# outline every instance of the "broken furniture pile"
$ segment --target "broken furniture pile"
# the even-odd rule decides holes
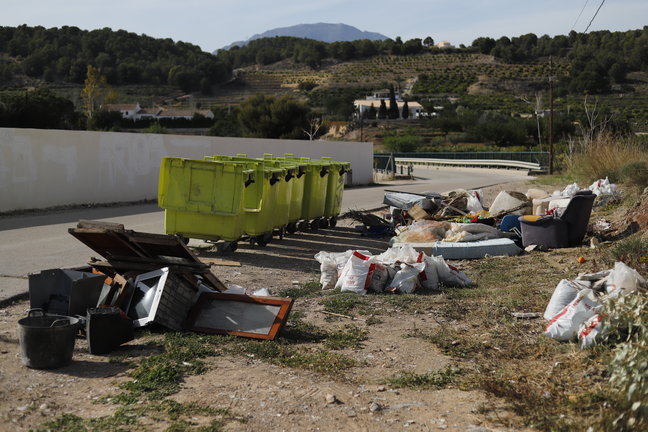
[[[412,245],[418,250],[436,256],[441,255],[449,259],[468,259],[489,256],[516,255],[522,252],[521,248],[533,245],[548,248],[572,247],[581,244],[586,233],[594,201],[609,202],[609,196],[618,197],[616,187],[606,179],[595,182],[588,190],[581,190],[576,184],[570,185],[562,191],[557,191],[550,195],[540,189],[529,189],[525,194],[515,191],[500,191],[489,208],[484,207],[481,190],[457,190],[442,194],[435,193],[417,194],[398,192],[386,192],[383,202],[391,207],[392,223],[396,234],[391,241],[394,246]]]
[[[63,366],[71,360],[72,349],[61,352],[57,359],[38,361],[41,352],[48,346],[45,342],[54,340],[58,328],[68,328],[65,344],[73,344],[78,328],[84,330],[91,354],[106,354],[134,337],[133,329],[155,323],[172,331],[191,330],[209,333],[230,334],[263,339],[273,339],[286,322],[292,303],[289,298],[261,297],[240,294],[222,293],[228,289],[211,271],[209,265],[199,260],[178,236],[144,233],[124,229],[124,225],[81,220],[76,228],[69,229],[70,233],[104,258],[91,258],[87,266],[69,269],[52,269],[29,275],[30,314],[19,322],[23,363],[30,367],[47,368]]]
[[[352,292],[360,294],[365,294],[369,292],[379,293],[406,294],[412,293],[421,287],[430,290],[436,290],[440,282],[447,286],[465,287],[472,284],[471,280],[457,268],[448,264],[442,256],[429,256],[422,252],[418,252],[410,246],[390,248],[381,254],[373,255],[367,251],[354,250],[338,253],[334,253],[322,251],[315,255],[315,259],[320,263],[321,276],[320,281],[323,289],[338,288],[343,292]]]

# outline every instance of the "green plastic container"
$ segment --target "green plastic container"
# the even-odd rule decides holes
[[[281,228],[287,224],[288,216],[288,209],[290,198],[287,194],[288,186],[283,184],[288,170],[276,167],[262,160],[249,158],[242,156],[221,156],[217,155],[212,157],[205,157],[206,161],[211,161],[238,164],[243,164],[245,168],[255,172],[255,181],[246,188],[243,200],[243,232],[249,236],[256,237],[259,244],[264,245],[271,238],[274,228]]]
[[[324,216],[325,204],[325,200],[327,192],[330,163],[326,161],[316,160],[308,158],[299,158],[300,162],[308,164],[305,167],[305,174],[303,200],[301,215],[301,219],[308,221],[322,218]]]
[[[340,213],[343,196],[346,174],[350,169],[350,163],[346,162],[332,161],[331,158],[327,158],[323,157],[322,160],[330,162],[330,167],[328,177],[328,181],[324,212],[324,217],[330,218],[330,224],[334,227],[337,221],[337,217]]]
[[[180,158],[164,157],[161,162],[158,192],[158,205],[165,210],[165,233],[170,234],[177,234],[190,238],[198,238],[208,240],[219,240],[234,241],[239,239],[243,233],[244,198],[247,190],[254,182],[257,174],[242,163],[216,163],[205,161]]]
[[[306,176],[306,162],[301,162],[295,158],[275,157],[271,154],[264,154],[264,160],[276,162],[282,167],[287,169],[291,178],[288,182],[291,186],[289,211],[288,214],[288,231],[292,233],[296,231],[297,222],[301,219],[304,193],[304,188]]]

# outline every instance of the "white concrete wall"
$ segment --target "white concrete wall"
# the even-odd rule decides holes
[[[351,162],[353,184],[368,184],[372,182],[373,144],[365,142],[313,141],[234,138],[105,132],[0,128],[0,212],[27,209],[45,208],[63,205],[136,201],[156,198],[160,161],[163,156],[168,156],[201,159],[206,155],[232,155],[244,153],[252,157],[259,157],[266,153],[281,155],[287,153],[314,158],[329,156],[335,160]]]

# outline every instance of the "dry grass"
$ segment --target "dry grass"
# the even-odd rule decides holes
[[[645,166],[648,162],[648,152],[637,141],[630,138],[618,136],[606,131],[597,134],[591,139],[584,139],[575,145],[577,152],[568,164],[568,170],[576,177],[586,182],[607,177],[614,183],[619,182],[625,182],[639,186],[644,182],[646,175],[641,168],[641,162]]]

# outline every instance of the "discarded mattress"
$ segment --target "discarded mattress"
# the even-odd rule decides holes
[[[424,252],[429,255],[439,256],[441,255],[446,259],[473,259],[482,258],[486,256],[511,256],[518,255],[523,251],[511,239],[505,238],[498,238],[472,242],[441,242],[441,241],[429,243],[395,243],[393,247],[409,245],[420,252]]]

